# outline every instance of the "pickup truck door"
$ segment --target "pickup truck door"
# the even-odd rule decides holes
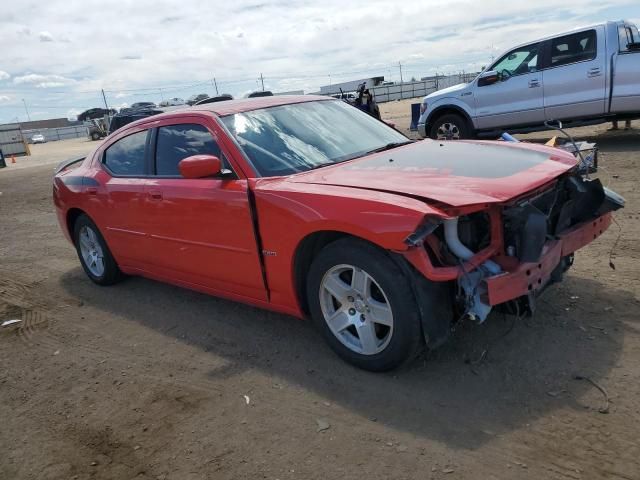
[[[543,72],[545,116],[547,120],[577,119],[605,114],[606,82],[607,66],[605,61],[606,53],[604,26],[600,26],[595,28],[576,33],[555,38],[545,42],[545,47],[548,51]]]
[[[214,127],[201,118],[187,118],[181,123],[174,119],[159,122],[153,136],[154,176],[148,179],[146,190],[148,232],[151,240],[152,258],[149,267],[158,276],[228,294],[266,301],[267,296],[257,244],[248,189],[247,180],[238,178],[232,171],[219,178],[186,179],[179,175],[178,162],[191,155],[202,154],[217,155],[226,169],[230,166],[216,139]]]
[[[501,127],[518,126],[543,123],[544,119],[543,94],[543,85],[542,74],[538,71],[540,43],[535,43],[512,50],[496,62],[489,70],[496,70],[501,80],[493,84],[480,86],[476,82],[475,91],[476,113],[476,125],[478,129],[487,129]]]
[[[613,85],[611,102],[610,113],[640,112],[640,50],[629,48],[629,44],[636,43],[640,43],[640,35],[636,26],[631,24],[627,24],[618,26],[619,40],[619,52],[615,59],[613,74]]]

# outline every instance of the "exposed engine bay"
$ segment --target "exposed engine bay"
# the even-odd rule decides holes
[[[502,206],[498,220],[491,218],[486,211],[480,211],[445,220],[432,231],[438,242],[427,242],[432,260],[447,266],[459,265],[463,273],[457,279],[456,303],[465,316],[482,323],[493,308],[487,300],[486,279],[509,272],[510,266],[539,262],[546,244],[572,228],[624,207],[625,199],[602,185],[599,179],[586,179],[576,170],[558,179],[551,187]],[[495,221],[502,221],[497,227],[502,237],[502,249],[490,259],[468,272],[462,265],[492,244],[492,231],[496,233]],[[560,280],[563,274],[573,263],[573,254],[561,258],[549,279],[549,283]],[[534,297],[532,292],[521,299],[530,313],[534,310]],[[439,246],[438,251],[433,252],[435,245]]]

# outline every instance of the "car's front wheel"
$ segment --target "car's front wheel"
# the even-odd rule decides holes
[[[307,294],[309,307],[313,318],[334,351],[345,360],[363,369],[374,371],[390,370],[415,357],[423,345],[419,311],[408,279],[386,252],[364,241],[353,239],[343,239],[330,244],[321,251],[312,264],[308,274]]]

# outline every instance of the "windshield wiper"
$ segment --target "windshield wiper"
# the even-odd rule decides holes
[[[334,165],[341,162],[324,162],[315,165],[311,167],[306,170],[307,171],[313,170],[325,167],[332,165]]]
[[[406,140],[408,141],[398,142],[392,142],[385,145],[381,147],[371,150],[366,153],[367,154],[377,153],[389,150],[405,145],[412,143],[414,142],[410,140]]]
[[[357,154],[353,156],[345,157],[339,160],[331,162],[325,162],[317,164],[309,168],[307,171],[313,170],[340,163],[374,153],[385,151],[405,145],[409,144],[414,142],[411,140],[400,142],[392,142],[385,145],[369,151],[362,153]]]

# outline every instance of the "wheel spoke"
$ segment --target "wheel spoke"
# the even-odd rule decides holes
[[[350,286],[341,279],[337,273],[332,273],[326,277],[324,281],[323,286],[331,295],[341,303],[344,303],[350,291]]]
[[[81,246],[87,249],[88,249],[90,245],[90,241],[86,232],[82,232],[80,235],[80,242]]]
[[[367,354],[372,354],[377,352],[378,346],[378,340],[375,331],[374,323],[368,322],[363,322],[356,325],[356,328],[362,349],[362,353]]]
[[[372,322],[384,325],[391,327],[393,324],[393,319],[392,312],[390,306],[386,303],[380,302],[371,298],[368,301],[368,305],[370,310],[368,316]]]
[[[343,310],[339,308],[327,321],[327,322],[332,330],[336,333],[340,333],[341,332],[352,324],[351,320],[348,314]]]
[[[95,262],[96,266],[96,270],[97,274],[101,276],[104,272],[104,262],[102,258],[103,257],[97,257],[96,261]]]
[[[92,243],[97,244],[97,239],[95,234],[92,229],[88,228],[87,227],[87,232],[90,239]]]
[[[351,284],[352,289],[359,293],[364,297],[368,295],[370,279],[367,273],[363,269],[354,268],[352,277]]]

